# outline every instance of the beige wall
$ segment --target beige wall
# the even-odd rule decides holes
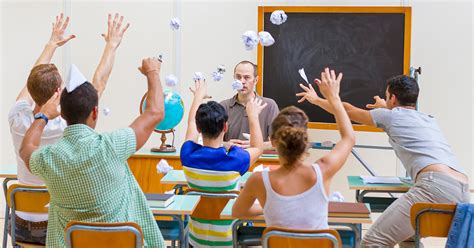
[[[256,61],[256,51],[246,51],[240,41],[240,36],[244,31],[257,29],[257,5],[273,5],[372,5],[413,6],[411,63],[415,66],[422,66],[420,110],[434,115],[463,166],[469,171],[472,181],[473,145],[473,118],[472,29],[472,3],[467,1],[412,1],[177,1],[103,1],[2,1],[2,17],[1,48],[2,59],[1,74],[1,113],[4,119],[1,123],[1,151],[0,168],[15,164],[6,117],[10,107],[14,103],[16,95],[23,86],[31,66],[49,37],[50,24],[55,14],[65,9],[72,17],[70,31],[78,37],[70,43],[70,48],[60,49],[53,60],[62,69],[70,61],[78,65],[87,77],[91,77],[100,57],[104,43],[100,35],[106,28],[106,13],[119,11],[131,24],[117,53],[115,66],[100,105],[111,109],[110,116],[101,116],[97,129],[102,132],[127,126],[138,114],[138,104],[146,89],[145,80],[136,69],[143,57],[163,53],[165,62],[162,67],[162,78],[170,73],[179,72],[179,85],[176,89],[182,96],[187,110],[193,98],[187,89],[191,84],[193,72],[202,71],[208,79],[209,93],[217,102],[233,95],[230,85],[234,63],[244,59]],[[392,151],[379,151],[358,149],[362,156],[381,175],[404,174]],[[333,190],[342,191],[347,198],[353,197],[353,192],[348,191],[345,176],[366,173],[352,156],[334,183]],[[388,145],[386,134],[357,133],[357,144]],[[315,130],[310,133],[312,141],[337,140],[337,132]],[[223,82],[212,82],[210,74],[220,63],[228,67]],[[170,18],[179,13],[183,25],[179,33],[171,31],[168,25]],[[185,130],[184,120],[177,128],[177,145],[182,142]],[[159,135],[153,135],[145,147],[159,146]],[[313,150],[310,159],[314,160],[325,152]]]

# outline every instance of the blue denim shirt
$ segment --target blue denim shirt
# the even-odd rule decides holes
[[[456,211],[448,235],[448,239],[446,244],[446,248],[474,247],[474,204],[457,203]]]

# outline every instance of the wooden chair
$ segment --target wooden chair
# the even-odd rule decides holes
[[[310,247],[321,247],[319,248],[331,247],[335,248],[342,247],[341,239],[337,231],[332,229],[316,230],[303,230],[289,229],[277,227],[267,227],[264,231],[262,239],[262,244],[264,248],[287,248]]]
[[[456,204],[446,204],[424,203],[415,203],[412,207],[410,213],[410,217],[412,226],[415,230],[415,247],[420,247],[420,239],[426,237],[447,237],[449,232],[449,231],[456,207]]]
[[[73,247],[78,248],[86,247],[88,248],[103,247],[134,247],[138,248],[143,246],[143,236],[141,228],[138,224],[133,222],[115,223],[91,223],[76,221],[70,221],[65,229],[65,239],[67,248]]]
[[[17,241],[15,233],[16,225],[16,211],[20,211],[41,214],[48,213],[48,208],[46,207],[50,200],[50,197],[46,187],[44,186],[36,186],[17,184],[13,184],[8,187],[6,197],[7,195],[7,208],[8,208],[11,209],[10,221],[11,229],[11,239],[13,247],[45,247],[40,244],[35,244]],[[6,216],[8,216],[9,209],[6,209]],[[4,219],[7,223],[8,218]]]

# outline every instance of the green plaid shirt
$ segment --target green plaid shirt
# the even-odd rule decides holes
[[[164,240],[148,206],[144,195],[129,168],[126,160],[136,151],[136,139],[134,131],[130,128],[121,129],[110,133],[100,134],[86,125],[79,124],[69,126],[65,129],[63,137],[55,144],[43,147],[32,154],[30,161],[31,172],[43,179],[49,191],[51,197],[46,245],[50,247],[65,247],[64,229],[69,221],[74,220],[92,222],[136,222],[142,227],[146,247],[165,247]]]

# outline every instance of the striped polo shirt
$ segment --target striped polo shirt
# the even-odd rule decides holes
[[[241,148],[233,146],[227,152],[224,147],[216,148],[207,147],[197,144],[192,141],[187,141],[182,145],[180,156],[184,172],[190,188],[201,190],[219,192],[234,190],[238,190],[238,182],[240,178],[248,169],[250,165],[250,156],[247,151]],[[190,227],[190,243],[196,247],[232,247],[232,220],[204,220],[191,218]]]

